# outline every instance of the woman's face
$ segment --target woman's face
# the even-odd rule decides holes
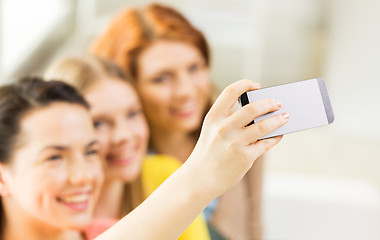
[[[90,112],[93,120],[98,138],[101,143],[106,161],[106,179],[120,179],[126,182],[130,182],[136,179],[141,170],[142,161],[147,151],[148,139],[149,132],[146,120],[142,110],[141,104],[136,92],[132,86],[122,80],[115,78],[99,79],[84,92],[84,96],[91,106]]]
[[[10,163],[2,166],[2,180],[7,189],[7,193],[2,192],[2,199],[5,207],[10,208],[9,212],[17,222],[25,221],[36,226],[41,226],[45,229],[82,229],[90,223],[95,205],[100,191],[103,178],[103,171],[98,151],[99,145],[96,140],[91,118],[87,110],[81,105],[57,102],[45,107],[30,111],[21,120],[21,129],[17,145],[11,156]]]
[[[199,128],[203,120],[203,116],[210,99],[211,91],[211,82],[209,76],[209,71],[204,58],[198,48],[186,43],[174,41],[160,40],[150,46],[141,53],[138,59],[138,67],[137,88],[141,98],[147,118],[154,129],[159,129],[165,131],[175,131],[188,132],[193,131]]]

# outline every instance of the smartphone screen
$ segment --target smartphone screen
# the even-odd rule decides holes
[[[330,124],[334,121],[334,116],[326,85],[323,79],[319,78],[306,80],[270,87],[247,92],[241,95],[239,100],[242,106],[254,101],[257,101],[266,98],[272,98],[281,102],[282,106],[280,110],[263,115],[253,120],[250,124],[251,124],[276,115],[285,112],[289,113],[290,117],[288,123],[263,137],[263,139],[280,135]]]

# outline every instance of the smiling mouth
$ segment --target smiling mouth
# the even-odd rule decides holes
[[[174,109],[172,110],[172,114],[176,116],[183,117],[187,117],[191,116],[196,113],[196,108],[194,107],[184,107],[186,108]]]
[[[119,165],[123,165],[128,164],[132,162],[133,162],[133,161],[135,157],[133,156],[128,156],[130,157],[114,158],[108,158],[107,160],[112,164]]]
[[[89,194],[78,194],[80,195],[70,196],[71,197],[57,198],[61,201],[65,203],[73,204],[77,203],[81,203],[85,202],[89,200]]]
[[[86,193],[87,194],[78,194],[70,196],[64,197],[59,197],[58,196],[57,201],[73,210],[78,211],[84,210],[87,209],[90,199],[90,194]]]
[[[112,153],[107,156],[107,161],[112,164],[117,165],[124,165],[129,164],[135,161],[136,157],[139,155],[137,149],[136,151],[136,146],[134,147],[121,149],[116,152]]]

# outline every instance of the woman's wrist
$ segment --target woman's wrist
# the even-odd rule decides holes
[[[187,161],[171,176],[173,178],[171,182],[172,184],[179,185],[173,188],[181,189],[178,195],[181,198],[180,201],[191,206],[191,207],[204,208],[208,205],[208,203],[218,196],[214,186],[211,186],[211,181],[207,181],[207,173],[204,172],[204,169],[199,169],[198,166]]]

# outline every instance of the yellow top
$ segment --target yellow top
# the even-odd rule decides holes
[[[153,155],[147,155],[147,156],[143,163],[142,172],[142,179],[144,191],[147,197],[160,185],[175,171],[181,166],[181,163],[176,159],[170,156],[164,155],[159,155],[155,154]],[[202,215],[199,215],[196,219],[178,239],[183,240],[210,240],[210,236],[208,230],[206,222]]]

